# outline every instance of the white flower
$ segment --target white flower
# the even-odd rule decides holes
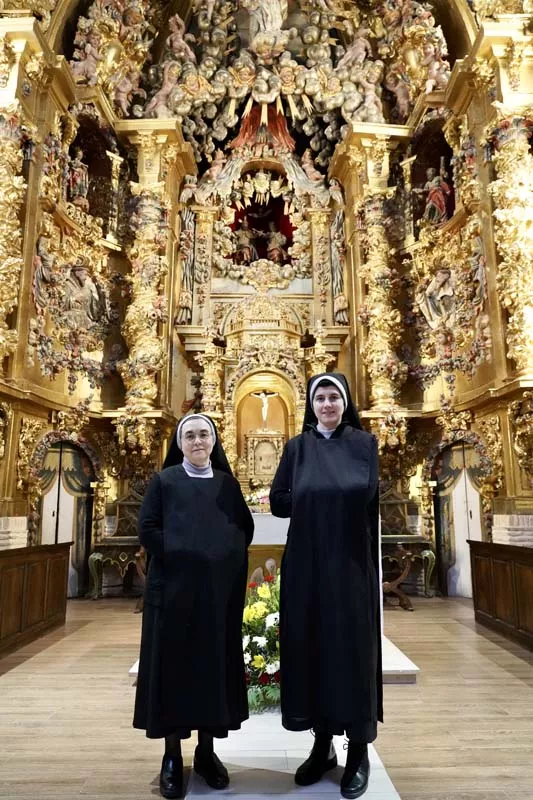
[[[242,643],[243,651],[245,651],[246,650],[248,646],[250,641],[250,637],[249,635],[245,635],[243,638]]]
[[[279,671],[280,665],[279,661],[276,661],[271,664],[266,665],[266,670],[267,674],[271,675],[274,674]]]
[[[275,612],[270,614],[266,617],[265,624],[267,629],[276,625],[279,624],[279,612]]]
[[[262,648],[266,647],[267,641],[266,637],[262,636],[254,636],[252,641],[256,643],[260,648]]]
[[[244,662],[245,664],[249,664],[251,660],[251,656],[250,653],[245,653],[244,656]]]

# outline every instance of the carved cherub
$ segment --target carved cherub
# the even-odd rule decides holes
[[[195,64],[197,60],[194,52],[189,45],[188,41],[195,41],[193,34],[185,34],[185,25],[179,14],[176,14],[169,19],[169,26],[171,33],[166,40],[166,44],[175,59],[189,61]]]

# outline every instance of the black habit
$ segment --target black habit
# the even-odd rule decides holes
[[[273,515],[291,518],[281,569],[280,646],[281,666],[281,704],[283,727],[296,731],[308,729],[346,735],[355,741],[369,742],[377,738],[377,720],[382,720],[381,632],[380,628],[378,454],[376,438],[362,430],[344,376],[334,372],[335,378],[342,379],[349,400],[342,421],[328,440],[318,431],[308,391],[304,432],[287,443],[271,488],[270,501]]]
[[[140,660],[133,727],[144,729],[149,738],[159,738],[176,733],[182,738],[190,736],[192,730],[201,729],[220,737],[239,727],[248,716],[241,629],[247,577],[247,548],[253,537],[253,521],[237,480],[225,470],[227,463],[216,470],[215,450],[212,454],[213,478],[189,477],[181,464],[168,467],[154,477],[146,490],[139,521],[139,539],[150,555],[145,594]]]

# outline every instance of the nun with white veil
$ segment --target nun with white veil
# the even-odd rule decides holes
[[[228,772],[214,752],[213,739],[227,736],[230,730],[238,730],[248,715],[241,628],[247,577],[247,550],[253,535],[253,520],[238,482],[233,476],[213,422],[206,414],[191,414],[183,418],[178,425],[162,471],[155,475],[147,487],[139,518],[139,539],[149,555],[143,619],[139,670],[133,726],[146,731],[148,738],[165,738],[165,750],[160,775],[160,793],[167,798],[181,797],[183,793],[183,768],[181,740],[190,737],[193,730],[199,731],[193,766],[211,788],[225,789],[229,782]]]

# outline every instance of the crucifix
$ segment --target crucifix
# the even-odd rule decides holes
[[[262,408],[261,410],[263,423],[263,427],[266,431],[266,426],[268,414],[268,407],[270,398],[278,396],[278,393],[271,392],[267,392],[265,389],[260,392],[252,393],[252,396],[256,397],[261,400],[262,404]]]

